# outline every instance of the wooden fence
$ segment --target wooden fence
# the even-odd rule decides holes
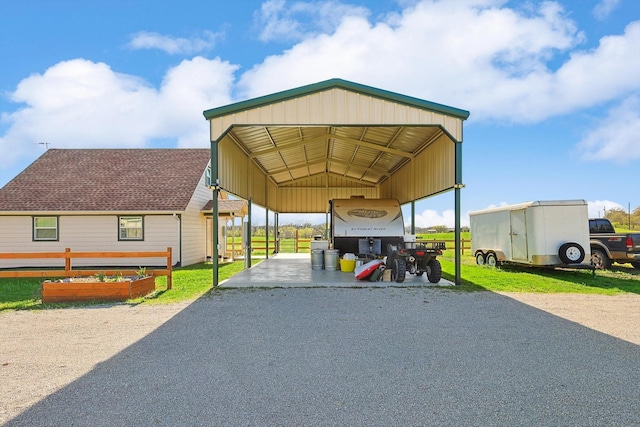
[[[92,258],[96,259],[105,258],[166,258],[166,268],[145,269],[146,273],[156,276],[167,276],[167,289],[172,289],[172,248],[168,247],[166,251],[115,252],[72,252],[70,248],[65,248],[64,252],[9,253],[0,253],[0,259],[64,259],[64,270],[59,269],[17,270],[0,270],[0,278],[37,277],[63,277],[88,276],[100,273],[107,275],[114,275],[118,274],[127,275],[136,275],[139,269],[127,268],[95,269],[73,269],[71,260],[75,258]]]
[[[290,239],[278,239],[278,252],[287,253],[309,252],[311,239],[288,238]],[[455,240],[451,239],[417,239],[417,243],[445,243],[448,249],[453,249],[455,245]],[[262,238],[256,238],[252,239],[252,249],[255,251],[264,252],[266,249],[266,241],[264,237]],[[460,239],[461,247],[461,255],[465,255],[465,250],[470,251],[471,249],[471,239]],[[227,251],[235,250],[234,254],[242,251],[242,242],[236,242],[232,246],[231,242],[227,242]],[[274,251],[276,247],[274,239],[269,239],[269,246],[270,252]],[[282,244],[285,240],[288,244]]]
[[[447,249],[454,249],[455,245],[455,240],[451,239],[446,240],[440,239],[417,239],[417,243],[429,243],[433,242],[437,243],[444,242],[447,246]],[[466,239],[462,238],[460,241],[461,251],[461,255],[464,255],[465,250],[471,250],[471,246],[466,246],[467,242],[469,244],[471,243],[471,239]],[[447,245],[452,244],[452,246]]]

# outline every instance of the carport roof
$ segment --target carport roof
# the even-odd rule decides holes
[[[375,188],[443,138],[462,142],[462,122],[470,116],[468,111],[340,79],[332,79],[204,111],[203,115],[210,122],[211,140],[234,144],[277,187],[333,188],[349,186]],[[453,169],[448,160],[443,160],[442,148],[437,148],[426,155],[448,169],[435,172],[443,176]],[[222,171],[221,180],[225,188],[247,199],[252,192],[236,190],[247,186],[230,184]],[[452,182],[435,188],[413,194],[414,199],[438,193],[452,187]],[[414,166],[424,167],[425,159]]]
[[[395,102],[397,103],[438,112],[456,117],[464,120],[468,118],[470,113],[468,111],[432,102],[376,88],[369,86],[348,81],[341,79],[336,78],[284,91],[235,103],[220,107],[207,110],[203,112],[205,119],[210,120],[222,116],[233,114],[241,111],[279,102],[328,90],[334,88],[339,88]]]

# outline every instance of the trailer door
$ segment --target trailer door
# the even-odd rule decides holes
[[[510,223],[511,229],[510,229],[512,257],[514,261],[521,261],[528,262],[528,248],[526,222],[526,209],[521,209],[519,210],[514,210],[510,212]]]

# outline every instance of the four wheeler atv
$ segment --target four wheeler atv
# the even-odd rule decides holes
[[[391,280],[400,283],[404,281],[407,272],[421,276],[426,272],[429,282],[436,283],[440,281],[442,274],[441,263],[435,258],[442,253],[445,248],[445,242],[432,242],[430,243],[406,243],[397,245],[388,245],[387,256],[387,268],[391,269]]]

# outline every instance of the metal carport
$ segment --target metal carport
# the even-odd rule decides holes
[[[460,191],[462,187],[462,156],[463,122],[470,115],[467,111],[339,79],[332,79],[321,82],[208,110],[203,113],[210,125],[211,155],[211,178],[213,193],[213,228],[217,230],[217,195],[221,189],[249,201],[249,217],[254,202],[276,213],[327,213],[329,199],[362,195],[368,198],[397,198],[401,204],[412,203],[412,213],[415,201],[451,190],[455,191],[455,283],[460,284]],[[213,275],[214,286],[218,286],[218,241],[214,232]],[[412,228],[415,222],[412,214]]]

